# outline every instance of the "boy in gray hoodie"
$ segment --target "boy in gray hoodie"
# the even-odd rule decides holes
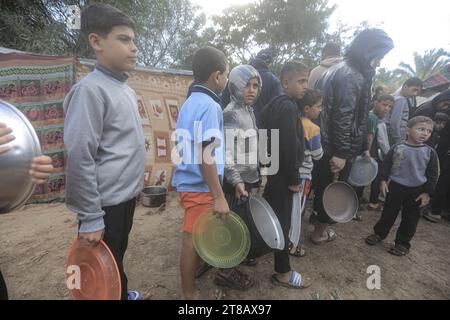
[[[145,154],[144,139],[135,92],[126,84],[127,76],[125,72],[131,71],[135,68],[137,49],[134,43],[134,22],[126,15],[114,7],[104,4],[93,4],[84,9],[81,16],[81,31],[95,52],[98,61],[94,70],[72,88],[64,102],[64,109],[66,113],[64,139],[68,155],[68,164],[66,170],[66,206],[78,215],[79,225],[79,238],[95,246],[102,238],[114,254],[121,275],[123,300],[136,300],[141,298],[138,292],[127,292],[127,279],[123,266],[123,259],[128,243],[128,237],[132,227],[136,198],[142,189],[144,180]]]

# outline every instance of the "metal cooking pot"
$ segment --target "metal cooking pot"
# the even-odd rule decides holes
[[[34,191],[35,187],[29,174],[30,167],[33,159],[34,158],[42,155],[39,139],[32,125],[22,113],[17,108],[3,100],[0,100],[0,122],[4,123],[13,130],[13,134],[17,139],[7,144],[12,149],[0,156],[0,213],[7,213],[22,206],[30,198]]]
[[[160,207],[164,204],[166,203],[167,190],[165,187],[155,186],[148,186],[150,187],[145,187],[142,192],[142,204],[146,207],[156,208]]]

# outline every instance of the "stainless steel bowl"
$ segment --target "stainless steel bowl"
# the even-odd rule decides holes
[[[357,195],[354,189],[348,184],[344,182],[338,181],[330,184],[325,190],[323,194],[323,203],[324,209],[328,216],[334,221],[338,223],[345,223],[351,221],[355,215],[358,211],[359,204]]]
[[[250,197],[249,204],[250,212],[257,230],[262,238],[269,247],[273,249],[283,250],[285,246],[285,240],[282,228],[278,219],[275,213],[268,202],[262,197],[258,195],[253,195]]]
[[[357,187],[363,187],[368,185],[372,183],[375,179],[378,173],[378,163],[372,157],[369,162],[362,157],[363,156],[358,156],[352,164],[351,171],[347,180],[350,185]]]
[[[0,99],[0,122],[5,123],[9,128],[13,129],[13,135],[17,138],[6,145],[12,148],[10,151],[0,155],[0,213],[7,213],[22,206],[30,198],[34,191],[35,187],[29,175],[30,168],[33,158],[41,155],[41,149],[38,137],[33,127],[26,117],[16,107]]]

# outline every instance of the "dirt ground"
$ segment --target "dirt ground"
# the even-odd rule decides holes
[[[333,289],[341,299],[450,299],[450,223],[444,221],[434,225],[421,218],[410,255],[406,257],[395,257],[385,252],[394,238],[397,223],[387,240],[381,246],[368,247],[363,240],[370,232],[380,213],[363,211],[363,222],[353,222],[335,226],[339,238],[334,242],[321,246],[316,246],[306,240],[307,256],[303,258],[290,258],[293,268],[313,278],[314,282],[310,288],[303,290],[291,290],[274,286],[269,282],[273,269],[273,258],[270,254],[259,259],[259,266],[242,268],[255,276],[259,284],[247,292],[241,292],[218,289],[213,282],[215,271],[210,269],[197,283],[205,296],[212,298],[219,294],[225,299],[245,299],[268,300],[275,299],[294,300],[329,299]],[[19,211],[5,215],[0,215],[0,267],[8,284],[10,299],[69,299],[65,282],[66,255],[72,240],[76,237],[77,225],[75,216],[67,210],[63,203],[45,205],[30,205]],[[180,299],[179,259],[181,238],[181,226],[183,213],[175,193],[171,193],[168,198],[168,205],[164,212],[156,213],[142,206],[137,208],[134,225],[125,262],[130,288],[149,292],[153,299]],[[366,285],[368,276],[367,268],[372,265],[380,266],[381,273],[381,289],[369,290]],[[309,237],[310,225],[304,236]]]

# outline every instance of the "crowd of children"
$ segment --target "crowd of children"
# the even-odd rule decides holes
[[[381,217],[366,242],[372,246],[386,238],[401,210],[402,218],[395,243],[389,252],[396,255],[407,255],[420,217],[420,210],[428,205],[439,180],[444,191],[448,189],[449,151],[447,146],[449,97],[447,93],[425,110],[412,105],[410,98],[415,97],[423,83],[416,79],[409,80],[396,97],[388,95],[382,87],[373,99],[369,94],[374,73],[381,60],[393,47],[392,41],[382,30],[365,30],[356,37],[342,59],[334,49],[333,63],[314,73],[317,79],[311,82],[309,68],[299,61],[288,61],[283,65],[279,82],[272,80],[277,89],[281,83],[282,90],[260,108],[256,119],[253,109],[264,89],[264,83],[259,72],[252,65],[239,65],[229,72],[228,60],[224,53],[214,47],[202,47],[194,53],[192,65],[194,81],[179,114],[177,125],[177,146],[181,160],[175,171],[172,183],[179,194],[184,213],[183,235],[180,263],[182,293],[185,299],[202,299],[196,284],[200,269],[205,267],[193,245],[193,227],[201,215],[211,212],[221,219],[227,219],[230,209],[238,211],[241,203],[251,194],[261,193],[273,209],[281,225],[286,242],[283,250],[274,250],[274,273],[270,279],[274,285],[295,289],[308,288],[312,283],[311,278],[291,268],[290,256],[303,257],[306,253],[299,238],[293,240],[292,231],[302,225],[293,225],[293,199],[300,199],[300,222],[313,180],[317,180],[314,190],[314,209],[317,221],[310,240],[317,245],[334,241],[338,235],[328,226],[333,223],[324,210],[322,200],[323,191],[333,180],[334,175],[339,174],[342,181],[347,179],[353,158],[360,154],[376,160],[380,169],[371,186],[369,209],[382,211]],[[144,140],[135,93],[126,83],[127,73],[135,67],[137,51],[134,41],[134,21],[110,5],[94,4],[82,10],[81,31],[97,56],[97,65],[92,72],[73,87],[63,103],[66,115],[64,139],[67,148],[66,199],[67,207],[78,215],[80,238],[93,245],[103,239],[111,249],[119,267],[122,283],[122,299],[143,299],[138,291],[129,291],[123,261],[133,223],[136,198],[143,189],[145,156]],[[268,176],[263,190],[258,154],[258,129],[265,129],[271,142],[271,132],[278,132],[277,150],[267,149],[269,154],[278,152],[278,172]],[[214,280],[216,284],[240,290],[249,290],[257,281],[237,268],[218,270]],[[433,202],[435,211],[439,213],[446,195],[442,190]],[[221,94],[226,88],[231,101],[221,110]],[[257,257],[250,254],[245,264],[255,266]],[[439,177],[439,161],[445,168],[445,178]],[[0,138],[10,133],[0,123]],[[265,50],[258,58],[267,59],[271,54]],[[45,172],[36,176],[41,180],[47,177]],[[309,80],[317,90],[308,87]],[[379,200],[385,196],[384,207]],[[8,151],[0,146],[0,153]]]

